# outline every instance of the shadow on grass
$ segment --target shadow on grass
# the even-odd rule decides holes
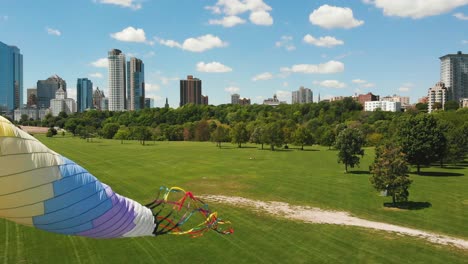
[[[299,151],[310,152],[314,152],[319,151],[321,150],[313,149],[306,149],[302,150],[299,148],[295,148],[295,150]]]
[[[459,170],[464,169],[464,167],[456,166],[444,166],[443,169],[455,170]]]
[[[461,177],[466,175],[460,173],[442,172],[420,172],[420,174],[418,174],[415,172],[410,173],[416,176],[436,177]]]
[[[364,171],[358,170],[360,171],[351,171],[347,172],[350,174],[363,175],[368,175],[371,173],[368,171]]]
[[[391,203],[384,203],[384,207],[391,208],[395,208],[409,210],[418,210],[425,209],[433,206],[432,205],[430,202],[417,202],[409,201],[407,202],[400,202],[395,204]]]

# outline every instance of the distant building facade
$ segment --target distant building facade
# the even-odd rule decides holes
[[[69,114],[76,112],[76,105],[75,101],[71,98],[67,98],[67,92],[63,90],[64,89],[60,87],[56,92],[55,99],[50,100],[50,105],[51,113],[53,116],[57,116],[62,112]]]
[[[35,107],[25,107],[27,108],[17,109],[14,112],[14,120],[18,122],[20,121],[23,115],[27,115],[29,120],[44,120],[46,115],[50,113],[50,109],[39,109]]]
[[[102,110],[102,101],[105,96],[103,91],[100,90],[98,86],[95,91],[93,93],[93,108],[98,110]]]
[[[440,79],[442,83],[444,83],[448,93],[448,100],[453,100],[458,102],[462,98],[468,98],[468,54],[464,54],[460,51],[456,54],[450,54],[440,57],[441,65],[441,74]]]
[[[27,89],[27,107],[30,107],[37,106],[37,88],[31,88]]]
[[[394,96],[390,96],[380,97],[380,101],[398,102],[399,102],[403,105],[402,106],[411,104],[410,103],[410,98],[408,97],[396,95],[392,95]]]
[[[251,105],[251,99],[249,98],[241,98],[239,101],[239,105],[243,105],[241,106],[247,105]]]
[[[5,113],[9,113],[13,116],[13,110],[23,107],[23,57],[20,51],[20,49],[15,46],[10,46],[0,41],[0,114]]]
[[[239,94],[232,94],[231,97],[231,104],[235,105],[239,104],[240,96]]]
[[[462,98],[460,101],[460,107],[463,108],[468,108],[468,98]]]
[[[369,92],[370,93],[364,94],[360,94],[357,98],[359,103],[363,105],[365,105],[365,102],[375,101],[379,101],[379,96],[373,94]]]
[[[278,99],[276,94],[274,94],[273,98],[269,98],[263,101],[263,104],[266,105],[274,106],[274,107],[279,105],[281,104],[285,104],[287,103],[283,101],[279,101],[279,99]]]
[[[139,110],[145,108],[145,85],[144,64],[142,60],[132,57],[127,63],[127,109],[132,111]]]
[[[364,107],[365,111],[370,111],[368,112],[377,111],[375,110],[379,109],[382,111],[393,112],[397,112],[401,111],[401,106],[403,105],[399,102],[383,101],[366,101]]]
[[[202,105],[209,105],[209,97],[207,96],[203,96],[202,94]]]
[[[295,91],[292,92],[292,104],[299,104],[312,103],[313,101],[313,95],[312,90],[308,88],[300,87],[299,90]]]
[[[436,85],[428,90],[428,112],[431,113],[434,109],[434,104],[436,103],[440,103],[442,107],[442,109],[444,109],[446,101],[448,100],[448,90],[444,83],[439,81]]]
[[[145,98],[145,108],[154,108],[154,99],[152,98]]]
[[[93,101],[93,85],[92,81],[86,78],[78,78],[77,81],[77,112],[81,113],[88,109],[92,109],[94,108]]]
[[[201,80],[190,75],[188,75],[186,80],[180,80],[180,106],[183,106],[187,104],[193,104],[200,105],[203,103],[202,100],[202,82]]]
[[[41,80],[37,81],[37,99],[38,105],[36,105],[40,108],[48,108],[50,107],[50,103],[52,99],[55,99],[55,95],[58,89],[62,88],[66,93],[67,89],[66,81],[57,75],[54,75],[45,80]]]
[[[109,62],[108,71],[108,77],[109,99],[109,111],[125,111],[126,107],[126,61],[125,56],[119,49],[113,49],[108,52],[108,64]]]

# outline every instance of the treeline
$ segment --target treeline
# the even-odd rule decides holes
[[[140,140],[143,144],[149,140],[166,141],[210,141],[217,142],[219,146],[224,142],[232,142],[241,147],[243,143],[250,142],[265,145],[272,149],[290,144],[301,146],[318,144],[331,147],[335,144],[335,140],[339,133],[346,128],[356,128],[362,132],[367,146],[375,146],[385,140],[393,140],[397,138],[399,130],[403,128],[412,117],[429,115],[417,110],[395,113],[379,111],[371,112],[364,112],[361,105],[349,98],[340,101],[305,104],[281,105],[275,108],[263,105],[240,106],[236,105],[205,106],[189,105],[175,109],[167,108],[157,108],[126,112],[90,111],[69,115],[62,113],[57,117],[48,116],[39,124],[31,124],[32,121],[23,120],[20,124],[63,128],[72,133],[86,138],[95,137],[112,138],[122,140]],[[453,146],[466,146],[455,142],[462,137],[467,138],[468,114],[468,108],[449,111],[437,111],[430,115],[435,118],[437,127],[441,129],[447,142]]]

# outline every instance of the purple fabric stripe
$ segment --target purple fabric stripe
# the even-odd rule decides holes
[[[91,237],[102,238],[117,237],[120,233],[124,234],[134,228],[135,224],[133,224],[136,214],[134,211],[133,204],[126,198],[115,193],[112,200],[114,207],[103,215],[93,221],[94,228],[81,233],[79,235]]]

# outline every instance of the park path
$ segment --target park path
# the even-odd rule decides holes
[[[380,222],[371,221],[351,216],[350,213],[341,211],[329,211],[307,206],[296,206],[281,202],[267,202],[238,197],[211,195],[207,195],[200,198],[209,201],[252,209],[258,212],[265,212],[271,215],[304,222],[318,224],[329,224],[353,226],[398,233],[401,234],[421,238],[436,244],[449,245],[468,251],[468,240],[461,239],[439,234]]]

